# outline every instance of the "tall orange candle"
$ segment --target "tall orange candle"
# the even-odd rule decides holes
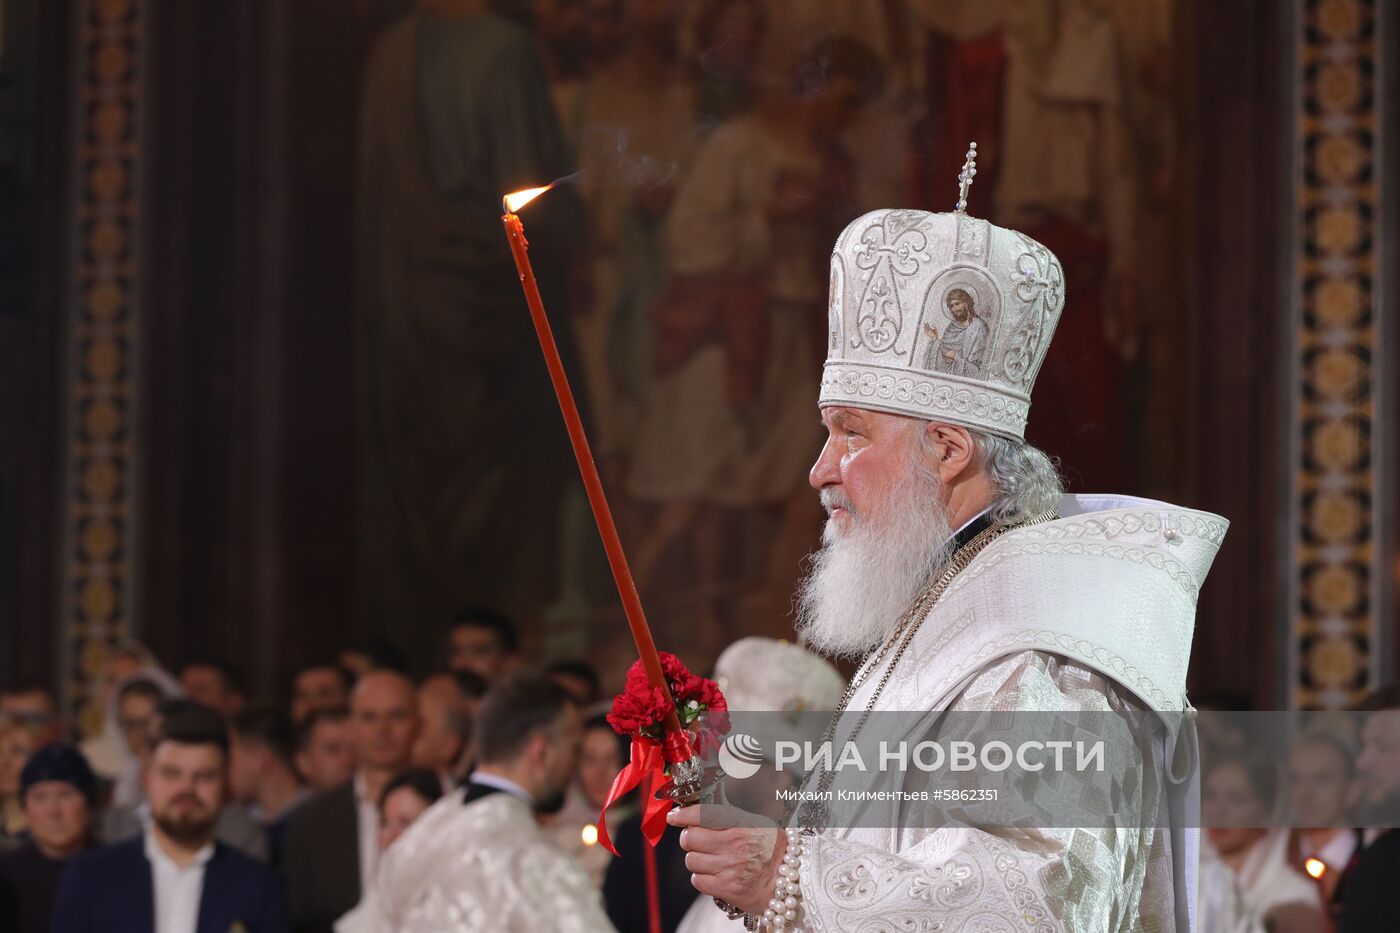
[[[528,254],[528,243],[517,210],[548,190],[553,185],[512,193],[503,199],[503,224],[536,332],[559,404],[588,498],[639,656],[652,684],[671,695],[660,661],[602,484],[578,410],[541,298]],[[684,742],[684,749],[690,747],[673,704],[671,711],[662,725],[671,742]]]

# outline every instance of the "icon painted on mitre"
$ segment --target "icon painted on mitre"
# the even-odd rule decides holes
[[[949,290],[945,297],[945,304],[950,321],[940,339],[938,329],[929,324],[924,324],[924,329],[931,342],[925,354],[924,369],[953,375],[980,378],[990,332],[989,326],[977,312],[975,299],[969,290],[956,287]]]

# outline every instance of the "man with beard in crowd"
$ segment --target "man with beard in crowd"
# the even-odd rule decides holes
[[[481,679],[466,671],[436,673],[424,679],[417,691],[421,727],[413,749],[412,760],[416,767],[429,769],[438,774],[446,786],[456,785],[464,775],[470,746],[472,723],[486,686]]]
[[[220,714],[193,702],[183,701],[165,707],[144,781],[152,819],[149,828],[138,838],[80,856],[70,867],[64,879],[54,917],[55,933],[186,933],[239,930],[249,933],[286,933],[289,928],[279,883],[273,871],[214,839],[215,824],[225,800],[229,742]]]
[[[1228,525],[1219,516],[1124,496],[1064,496],[1052,460],[1024,440],[1030,391],[1065,302],[1059,261],[1039,242],[965,214],[966,183],[956,213],[882,209],[854,220],[838,239],[832,256],[825,368],[818,402],[829,439],[809,476],[831,518],[800,595],[799,631],[809,645],[831,656],[862,660],[839,709],[904,712],[928,735],[952,720],[947,711],[1034,711],[1078,729],[1111,712],[1126,715],[1140,759],[1113,778],[1113,824],[1053,823],[1060,813],[1012,830],[946,824],[946,816],[897,797],[868,804],[860,824],[832,822],[819,806],[801,806],[784,829],[705,805],[673,811],[696,888],[753,929],[847,929],[1189,929],[1198,835],[1160,822],[1183,790],[1171,782],[1194,743],[1194,732],[1180,727],[1196,595]],[[953,290],[972,296],[989,332],[984,355],[956,375],[922,368],[931,338],[921,324],[946,334]],[[842,788],[858,789],[893,780],[936,780],[874,769],[866,775],[841,774]],[[836,740],[858,738],[865,717],[842,717]],[[818,768],[807,788],[830,789],[835,770]],[[1058,773],[1061,788],[1093,776]],[[960,180],[970,184],[973,150]]]

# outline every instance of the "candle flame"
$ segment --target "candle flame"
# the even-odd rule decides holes
[[[506,212],[514,213],[524,206],[552,188],[553,184],[545,186],[525,189],[508,194],[503,198],[503,205]]]
[[[588,824],[583,827],[581,833],[581,840],[584,846],[592,846],[598,844],[598,829],[596,825],[592,824]]]
[[[1326,870],[1326,864],[1321,860],[1314,857],[1310,857],[1305,860],[1304,866],[1307,873],[1314,879],[1320,879]]]

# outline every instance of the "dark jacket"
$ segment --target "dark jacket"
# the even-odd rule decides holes
[[[294,928],[301,933],[328,933],[337,919],[356,906],[361,896],[358,818],[353,783],[346,784],[303,803],[291,815],[281,859],[281,871],[286,885],[287,899]]]
[[[1400,830],[1391,829],[1382,834],[1363,850],[1353,871],[1348,874],[1343,892],[1340,933],[1393,933],[1400,917]]]
[[[53,933],[148,933],[155,929],[155,900],[152,867],[145,854],[145,836],[86,853],[73,860],[64,876],[54,914]],[[248,933],[288,933],[290,928],[276,875],[267,867],[218,842],[205,869],[196,933],[227,933],[240,927]]]
[[[609,863],[603,889],[604,902],[609,918],[620,933],[646,933],[650,928],[645,858],[647,845],[641,830],[640,815],[628,819],[616,829],[615,843],[620,856]],[[698,895],[691,883],[691,874],[685,865],[685,853],[679,846],[680,829],[668,825],[655,850],[662,931],[673,933]],[[742,930],[742,924],[736,923],[735,930]]]
[[[52,926],[52,915],[62,878],[71,860],[56,860],[45,856],[31,840],[17,849],[0,852],[0,930],[9,933],[49,933]]]

